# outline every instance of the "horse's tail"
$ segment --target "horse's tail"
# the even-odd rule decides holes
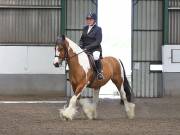
[[[123,69],[124,78],[123,87],[124,85],[124,90],[126,94],[127,100],[128,102],[132,102],[133,92],[128,80],[126,76],[125,69],[123,64],[121,60],[119,60],[121,64]]]

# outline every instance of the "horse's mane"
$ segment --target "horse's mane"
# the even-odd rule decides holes
[[[83,51],[77,44],[68,38],[66,36],[66,41],[69,42],[69,48],[67,49],[71,48],[75,54],[78,54],[78,57],[80,65],[82,66],[86,73],[87,73],[90,68],[89,60],[87,54],[84,52]]]
[[[74,51],[73,52],[77,54],[83,51],[79,46],[80,45],[78,45],[70,39],[66,37],[66,39],[69,43],[70,48]]]

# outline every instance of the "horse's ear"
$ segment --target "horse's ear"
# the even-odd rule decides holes
[[[65,40],[65,35],[60,36],[62,37],[62,40]]]

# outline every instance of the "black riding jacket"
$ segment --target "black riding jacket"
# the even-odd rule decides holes
[[[88,27],[90,26],[86,26],[83,28],[83,32],[80,39],[80,47],[83,49],[87,49],[89,53],[90,52],[99,51],[101,52],[102,51],[101,44],[100,44],[102,40],[102,32],[101,28],[96,25],[95,24],[87,35]]]

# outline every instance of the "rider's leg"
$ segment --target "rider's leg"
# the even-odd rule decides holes
[[[100,80],[104,78],[103,73],[102,75],[102,71],[101,60],[100,59],[95,61],[97,69],[97,78]]]
[[[93,55],[95,62],[96,67],[97,77],[98,80],[102,80],[104,77],[102,73],[102,67],[100,57],[100,51],[96,51],[92,53],[94,54]]]

